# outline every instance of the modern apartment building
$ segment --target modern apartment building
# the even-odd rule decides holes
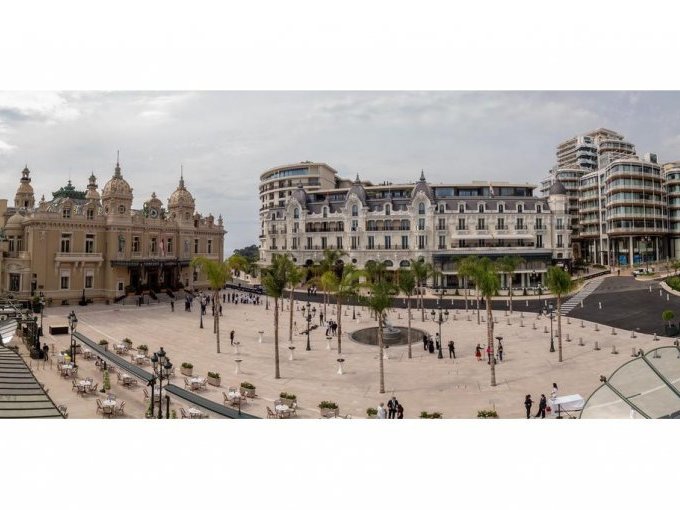
[[[642,158],[636,155],[635,146],[618,133],[607,129],[599,129],[573,138],[558,145],[556,155],[558,164],[550,170],[548,177],[540,183],[543,194],[555,181],[561,181],[567,191],[572,224],[573,256],[595,263],[617,265],[632,265],[647,261],[657,261],[671,256],[668,240],[669,222],[664,174],[655,154],[645,154]],[[670,168],[670,174],[675,175]]]
[[[99,194],[95,176],[90,176],[86,191],[79,191],[70,183],[53,193],[52,200],[41,199],[36,206],[29,168],[24,168],[12,207],[6,199],[0,199],[0,293],[8,292],[19,298],[25,298],[42,292],[47,299],[74,300],[84,297],[95,300],[110,299],[141,288],[155,290],[200,287],[207,287],[205,277],[190,267],[190,261],[196,254],[222,261],[224,233],[221,215],[216,222],[212,215],[202,216],[195,211],[195,201],[181,177],[177,188],[170,196],[166,209],[154,192],[139,211],[132,208],[133,190],[123,177],[120,165],[116,164],[114,174]]]
[[[446,287],[459,287],[456,259],[468,255],[485,256],[494,259],[507,254],[515,254],[526,260],[515,277],[515,286],[528,287],[543,283],[547,267],[556,262],[570,263],[570,230],[566,191],[560,182],[555,183],[546,198],[535,197],[534,185],[475,181],[468,184],[429,184],[422,173],[415,183],[394,184],[389,181],[374,185],[357,177],[354,181],[338,177],[336,170],[325,164],[305,162],[301,164],[280,166],[262,173],[260,186],[261,208],[260,256],[262,264],[269,264],[273,253],[290,253],[298,265],[308,266],[323,258],[323,249],[341,249],[348,253],[342,261],[362,267],[369,261],[384,262],[390,270],[409,266],[410,259],[419,258],[432,262],[443,275],[442,280],[432,283]],[[503,287],[508,284],[503,276]]]

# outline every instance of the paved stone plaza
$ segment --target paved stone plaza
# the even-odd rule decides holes
[[[557,363],[557,352],[549,353],[550,320],[532,313],[515,313],[507,318],[504,311],[494,312],[498,321],[494,334],[503,336],[504,361],[496,366],[498,386],[490,387],[489,367],[485,360],[478,362],[473,354],[476,344],[486,345],[486,323],[476,324],[476,314],[471,312],[469,322],[464,311],[452,312],[448,322],[442,326],[444,345],[455,340],[457,360],[450,360],[446,349],[442,360],[423,350],[422,342],[413,344],[413,359],[407,359],[407,346],[391,347],[385,365],[386,394],[378,394],[378,348],[351,342],[346,334],[357,328],[376,325],[367,312],[357,308],[360,318],[353,322],[351,306],[343,320],[344,338],[343,342],[344,374],[338,375],[337,342],[334,338],[328,351],[324,327],[311,331],[312,351],[305,351],[306,336],[293,333],[294,361],[289,361],[288,310],[280,314],[280,356],[281,380],[274,379],[273,346],[273,309],[247,304],[225,304],[220,324],[222,353],[217,355],[210,313],[204,317],[204,329],[199,329],[199,308],[187,313],[179,302],[172,313],[168,304],[138,307],[95,305],[75,308],[79,320],[78,331],[96,341],[106,337],[111,345],[129,336],[134,345],[147,344],[151,353],[163,346],[177,370],[173,383],[183,387],[183,379],[178,369],[183,361],[194,364],[194,375],[206,375],[208,371],[220,372],[222,379],[221,388],[209,387],[202,395],[222,404],[222,392],[247,380],[256,386],[257,398],[251,399],[242,411],[264,418],[281,391],[298,395],[298,418],[319,418],[318,402],[328,399],[339,404],[341,417],[366,418],[366,408],[386,402],[393,393],[405,408],[405,418],[417,418],[422,411],[440,411],[445,418],[475,418],[478,410],[495,407],[501,418],[523,418],[525,414],[523,403],[525,394],[530,393],[535,401],[534,414],[541,392],[549,396],[552,383],[558,383],[560,395],[579,393],[586,399],[599,384],[599,375],[608,375],[631,356],[632,348],[648,349],[671,343],[672,339],[639,334],[633,339],[630,331],[618,330],[613,336],[611,327],[601,326],[597,332],[592,322],[563,318],[564,362]],[[43,340],[50,345],[51,359],[48,363],[32,360],[31,365],[39,381],[45,384],[56,404],[68,405],[69,418],[96,418],[96,400],[101,394],[79,396],[72,389],[71,380],[60,377],[56,368],[56,352],[69,346],[69,335],[51,336],[47,333]],[[146,407],[141,381],[137,388],[129,389],[117,383],[115,373],[111,378],[113,393],[126,402],[126,417],[143,418]],[[44,319],[44,330],[50,325],[66,324],[70,307],[48,307]],[[102,374],[92,362],[79,357],[80,377],[90,376],[102,386]],[[421,323],[419,311],[413,310],[413,326],[435,334],[438,325],[430,320]],[[396,310],[389,316],[395,325],[406,325],[406,310]],[[240,343],[240,354],[236,355],[229,341],[229,332],[233,328]],[[302,312],[295,310],[294,318],[300,331],[305,329]],[[172,397],[171,409],[188,408],[188,404]],[[235,358],[242,359],[240,376],[235,374]],[[263,343],[258,342],[258,330],[264,330]],[[612,354],[612,343],[620,354]],[[334,306],[327,310],[334,318]],[[557,319],[552,326],[556,336]],[[596,340],[601,349],[593,350]]]

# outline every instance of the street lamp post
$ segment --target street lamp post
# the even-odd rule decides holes
[[[151,360],[155,376],[154,379],[158,378],[159,397],[158,414],[157,418],[162,420],[162,393],[163,379],[168,379],[172,366],[172,364],[162,346],[159,351],[153,354]],[[169,419],[169,399],[166,399],[167,402],[166,407],[166,419]],[[155,396],[153,392],[153,382],[152,385],[152,393],[151,397],[152,403],[152,417],[153,415],[153,401],[155,400]]]
[[[311,306],[309,301],[307,301],[306,305],[303,305],[303,316],[307,323],[307,341],[306,350],[309,351],[311,350],[310,339],[310,334],[311,322],[312,318],[316,313],[316,308]]]
[[[77,367],[76,360],[76,346],[74,334],[77,328],[78,320],[74,311],[72,310],[68,317],[71,335],[70,340],[71,359],[74,367]]]
[[[448,310],[443,310],[442,305],[442,301],[440,298],[440,303],[438,309],[438,315],[434,308],[431,312],[433,322],[434,320],[438,325],[439,333],[439,337],[438,360],[443,358],[442,348],[443,340],[442,336],[441,329],[442,324],[448,320],[449,316]]]
[[[44,296],[41,291],[40,300],[40,321],[39,336],[44,336],[43,329],[43,313],[45,305],[45,301]]]
[[[645,244],[645,248],[644,257],[646,265],[646,270],[648,274],[649,271],[649,243],[650,245],[652,240],[651,236],[645,236],[641,239]]]
[[[553,326],[554,312],[553,305],[549,304],[544,310],[544,314],[550,318],[550,347],[549,352],[555,352],[553,332]]]

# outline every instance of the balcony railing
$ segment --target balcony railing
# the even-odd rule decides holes
[[[103,261],[103,253],[71,252],[57,252],[55,255],[55,261],[60,262],[99,262]]]

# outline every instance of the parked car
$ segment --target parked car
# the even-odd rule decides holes
[[[640,268],[633,270],[632,274],[635,276],[643,275],[652,274],[652,271],[645,268]]]

